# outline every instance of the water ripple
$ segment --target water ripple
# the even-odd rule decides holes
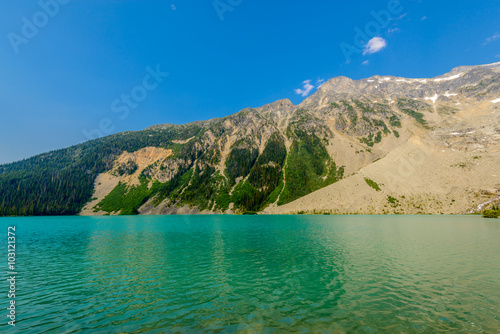
[[[169,217],[108,217],[96,218],[76,217],[0,219],[2,226],[16,224],[20,231],[17,257],[19,264],[17,307],[17,324],[15,330],[1,322],[0,331],[8,333],[364,333],[491,333],[500,332],[500,224],[473,217],[376,217],[369,216],[339,217],[292,216],[282,217],[202,217],[173,216]],[[1,303],[7,303],[3,294]]]

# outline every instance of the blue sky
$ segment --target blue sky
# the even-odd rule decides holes
[[[500,62],[500,6],[498,1],[433,1],[401,0],[399,4],[392,1],[316,1],[211,0],[123,1],[116,0],[96,1],[42,0],[38,1],[3,1],[0,16],[0,163],[11,162],[43,152],[76,144],[94,136],[141,129],[160,123],[182,123],[229,115],[247,107],[257,107],[286,97],[297,105],[323,81],[340,75],[358,79],[378,74],[408,77],[431,77],[445,73],[457,66]]]

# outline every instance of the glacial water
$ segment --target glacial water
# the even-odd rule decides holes
[[[2,282],[0,286],[0,332],[6,333],[368,333],[500,333],[500,220],[487,220],[479,217],[417,216],[133,216],[127,217],[68,217],[0,218],[0,230]],[[15,226],[15,298],[9,298],[7,233],[9,226]],[[9,302],[15,300],[15,327],[8,325]]]

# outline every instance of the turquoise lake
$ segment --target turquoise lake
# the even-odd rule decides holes
[[[364,333],[500,333],[500,221],[465,216],[124,216],[120,217],[68,217],[0,218],[0,239],[2,243],[2,283],[0,287],[0,332],[5,333]],[[10,225],[16,227],[16,327],[8,326],[7,230]]]

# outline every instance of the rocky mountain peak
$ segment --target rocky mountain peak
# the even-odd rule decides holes
[[[354,89],[356,89],[356,81],[344,76],[340,76],[331,79],[324,83],[323,84],[318,90],[319,91],[327,92],[328,91],[334,91],[339,93],[346,92],[350,92]]]
[[[485,65],[456,67],[448,73],[432,78],[408,78],[376,75],[366,79],[354,80],[342,76],[331,79],[321,86],[316,93],[304,100],[299,106],[308,108],[313,105],[329,103],[343,99],[347,96],[357,96],[362,98],[394,100],[400,98],[418,99],[434,104],[438,98],[448,99],[453,98],[457,99],[461,96],[480,100],[497,98],[500,78],[500,63],[494,63]]]

